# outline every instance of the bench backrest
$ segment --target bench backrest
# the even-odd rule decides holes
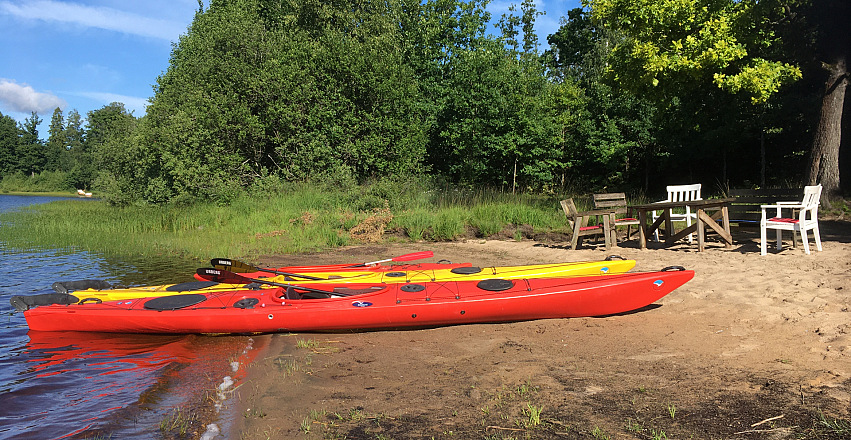
[[[612,210],[617,214],[627,214],[627,203],[625,193],[620,193],[607,193],[593,194],[592,198],[595,209],[615,208]]]
[[[577,217],[578,211],[572,198],[568,198],[570,199],[561,200],[560,204],[566,216],[572,224],[572,222]]]
[[[775,204],[779,202],[799,202],[803,199],[804,191],[800,188],[765,188],[761,189],[733,189],[729,190],[728,195],[736,198],[731,203],[729,207],[729,214],[731,222],[748,222],[759,223],[761,216],[761,205],[766,205]]]

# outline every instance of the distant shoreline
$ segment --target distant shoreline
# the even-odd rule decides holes
[[[9,191],[7,192],[0,192],[0,195],[30,196],[60,197],[79,197],[76,193],[71,191],[63,192],[58,191],[48,192],[36,192],[14,191]]]

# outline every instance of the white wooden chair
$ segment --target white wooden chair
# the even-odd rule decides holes
[[[810,253],[807,231],[812,230],[817,250],[822,252],[817,214],[822,189],[821,185],[805,186],[802,202],[779,202],[773,205],[761,205],[762,214],[760,224],[761,234],[760,249],[761,255],[767,255],[767,229],[775,229],[777,250],[782,250],[782,230],[793,231],[793,246],[796,241],[795,233],[800,231],[806,255]],[[787,209],[791,212],[788,217],[782,217],[782,209]],[[774,216],[769,218],[769,214]]]
[[[688,185],[673,185],[667,186],[667,199],[660,202],[673,202],[702,200],[701,195],[701,184],[690,184]],[[685,213],[671,213],[671,222],[685,222],[687,227],[691,226],[693,220],[696,221],[697,213],[692,213],[689,207],[685,206]],[[653,223],[660,215],[657,211],[653,211],[652,215]],[[654,240],[658,242],[658,230],[654,232]],[[688,240],[691,244],[693,241],[693,234],[689,234]],[[673,231],[666,231],[666,234],[673,235]]]

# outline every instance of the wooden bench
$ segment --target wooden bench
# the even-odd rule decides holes
[[[612,244],[610,231],[614,229],[610,227],[610,220],[611,210],[597,210],[585,211],[579,212],[572,198],[561,200],[560,203],[570,225],[572,231],[571,242],[571,249],[577,249],[581,243],[581,237],[592,235],[603,235],[606,249],[616,246],[616,242]],[[602,217],[602,223],[590,226],[588,224],[591,217]]]
[[[617,243],[616,236],[616,226],[627,226],[626,237],[629,240],[630,234],[631,226],[636,225],[635,232],[638,232],[639,220],[633,214],[628,217],[623,217],[631,212],[627,203],[625,193],[599,193],[592,196],[594,207],[596,210],[609,209],[614,212],[613,223],[611,242]]]
[[[761,205],[769,205],[784,201],[796,201],[800,202],[803,196],[803,188],[787,189],[779,189],[766,188],[762,189],[731,189],[727,195],[736,199],[729,205],[729,214],[730,222],[738,224],[740,226],[754,226],[758,227],[761,219]]]

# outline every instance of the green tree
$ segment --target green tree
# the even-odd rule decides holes
[[[60,165],[63,170],[67,170],[69,174],[69,184],[78,189],[90,189],[92,186],[92,182],[94,174],[94,168],[91,155],[87,150],[87,145],[85,141],[85,129],[83,125],[82,117],[76,109],[72,109],[67,115],[64,133],[64,137],[67,144],[65,155],[63,157]]]
[[[657,131],[653,123],[656,108],[651,102],[636,95],[605,76],[605,67],[610,62],[611,50],[618,41],[618,35],[606,29],[595,26],[588,14],[579,8],[568,11],[557,32],[547,37],[550,47],[542,56],[551,77],[558,82],[576,82],[581,89],[582,105],[575,108],[580,112],[569,127],[575,140],[570,152],[570,166],[569,179],[580,187],[602,188],[606,187],[623,189],[640,185],[647,192],[651,171],[649,167],[651,155],[656,144]]]
[[[341,5],[302,0],[286,3],[255,0],[213,1],[207,9],[198,13],[189,29],[173,50],[168,71],[158,79],[155,94],[140,132],[141,185],[148,200],[157,202],[182,197],[203,197],[226,201],[238,187],[250,184],[255,178],[276,172],[288,179],[304,179],[321,174],[346,173],[362,179],[418,170],[421,166],[425,143],[422,110],[418,105],[418,87],[412,71],[402,58],[403,45],[398,24],[401,12],[400,3],[359,2]]]
[[[650,93],[664,99],[678,95],[697,84],[709,82],[729,92],[746,94],[754,103],[763,103],[783,86],[801,77],[800,68],[781,61],[764,59],[759,52],[765,53],[764,47],[780,44],[769,23],[778,17],[759,14],[770,10],[757,5],[757,1],[717,0],[708,2],[701,0],[676,0],[661,2],[650,0],[584,0],[591,9],[592,16],[611,30],[622,32],[627,37],[614,48],[612,73],[634,89]]]
[[[498,22],[503,36],[497,38],[484,34],[490,17],[482,3],[458,3],[454,9],[426,8],[426,16],[437,11],[440,18],[432,21],[443,26],[443,30],[433,30],[432,35],[441,36],[429,41],[435,57],[422,63],[433,67],[424,71],[436,73],[432,77],[423,79],[427,94],[436,103],[433,113],[435,117],[429,139],[428,162],[433,170],[452,181],[470,185],[485,185],[538,190],[551,188],[563,181],[565,150],[567,145],[564,114],[575,104],[575,90],[570,84],[550,84],[534,50],[537,42],[534,32],[534,21],[538,14],[530,2],[522,4],[523,17],[514,16],[515,6]],[[517,40],[521,24],[525,36],[522,51]]]
[[[503,14],[497,24],[497,26],[506,45],[513,51],[519,51],[519,43],[518,39],[519,33],[517,29],[520,25],[520,17],[514,14],[516,10],[516,6],[512,4],[508,6],[508,14]]]
[[[134,137],[137,121],[130,111],[126,110],[123,103],[113,102],[99,109],[88,112],[85,136],[83,157],[89,157],[91,166],[84,171],[88,173],[89,186],[105,192],[108,198],[132,191],[127,176],[134,176],[136,158],[133,154],[134,149],[130,146],[136,141]],[[129,199],[121,198],[123,202]]]
[[[811,185],[821,183],[824,187],[824,194],[822,199],[828,207],[832,200],[840,196],[840,172],[839,161],[843,130],[842,123],[850,72],[848,64],[851,57],[851,35],[848,31],[848,24],[851,20],[851,3],[845,0],[820,0],[806,3],[803,10],[815,27],[813,42],[814,46],[810,53],[815,54],[815,62],[823,69],[824,85],[821,91],[821,102],[818,123],[815,129],[809,165],[806,171],[806,182]]]
[[[53,113],[49,127],[49,136],[46,145],[46,158],[45,169],[53,171],[60,169],[63,155],[65,154],[67,147],[64,116],[61,108],[57,107]]]
[[[18,156],[17,151],[20,134],[18,124],[14,119],[7,115],[0,114],[0,176],[5,176],[13,173],[18,170]]]
[[[655,125],[659,127],[658,138],[665,144],[654,154],[664,161],[682,164],[703,164],[686,170],[692,180],[695,170],[710,175],[716,180],[727,171],[726,151],[732,148],[731,143],[758,145],[758,139],[766,127],[758,127],[752,121],[766,122],[766,115],[782,87],[800,79],[801,71],[783,51],[784,47],[779,37],[780,23],[788,21],[789,13],[776,1],[760,2],[752,1],[720,0],[708,2],[700,0],[677,0],[664,2],[612,0],[591,0],[586,2],[597,23],[625,37],[614,46],[609,73],[615,81],[638,96],[649,97],[658,109]],[[707,173],[705,164],[720,163],[719,168]],[[719,139],[718,135],[725,132],[731,138]],[[742,106],[746,101],[753,105],[748,109]],[[735,118],[730,118],[730,112],[738,112]],[[740,160],[748,156],[736,154]]]
[[[130,112],[126,110],[123,103],[117,102],[113,102],[101,108],[87,113],[87,121],[85,133],[85,139],[86,149],[96,154],[97,156],[110,154],[110,151],[104,151],[103,146],[108,144],[116,140],[121,140],[130,134],[135,127],[136,119]],[[108,162],[113,158],[109,157],[102,158],[97,161]]]
[[[522,0],[521,7],[522,15],[520,19],[522,24],[523,36],[523,52],[526,54],[533,54],[537,55],[538,45],[538,38],[535,32],[534,27],[537,17],[541,15],[545,15],[545,12],[541,12],[536,9],[535,4],[533,0]]]
[[[19,128],[20,133],[19,142],[17,150],[18,156],[18,169],[25,174],[32,175],[39,173],[43,170],[46,162],[46,156],[43,142],[39,139],[38,126],[42,121],[38,116],[36,112],[32,112],[30,116],[26,118]]]
[[[548,36],[549,47],[541,57],[549,69],[549,73],[556,81],[573,80],[582,83],[584,88],[605,79],[603,75],[611,52],[610,46],[615,46],[607,31],[594,25],[589,15],[581,8],[575,8],[568,11],[567,16],[561,18],[559,28],[555,33]]]

